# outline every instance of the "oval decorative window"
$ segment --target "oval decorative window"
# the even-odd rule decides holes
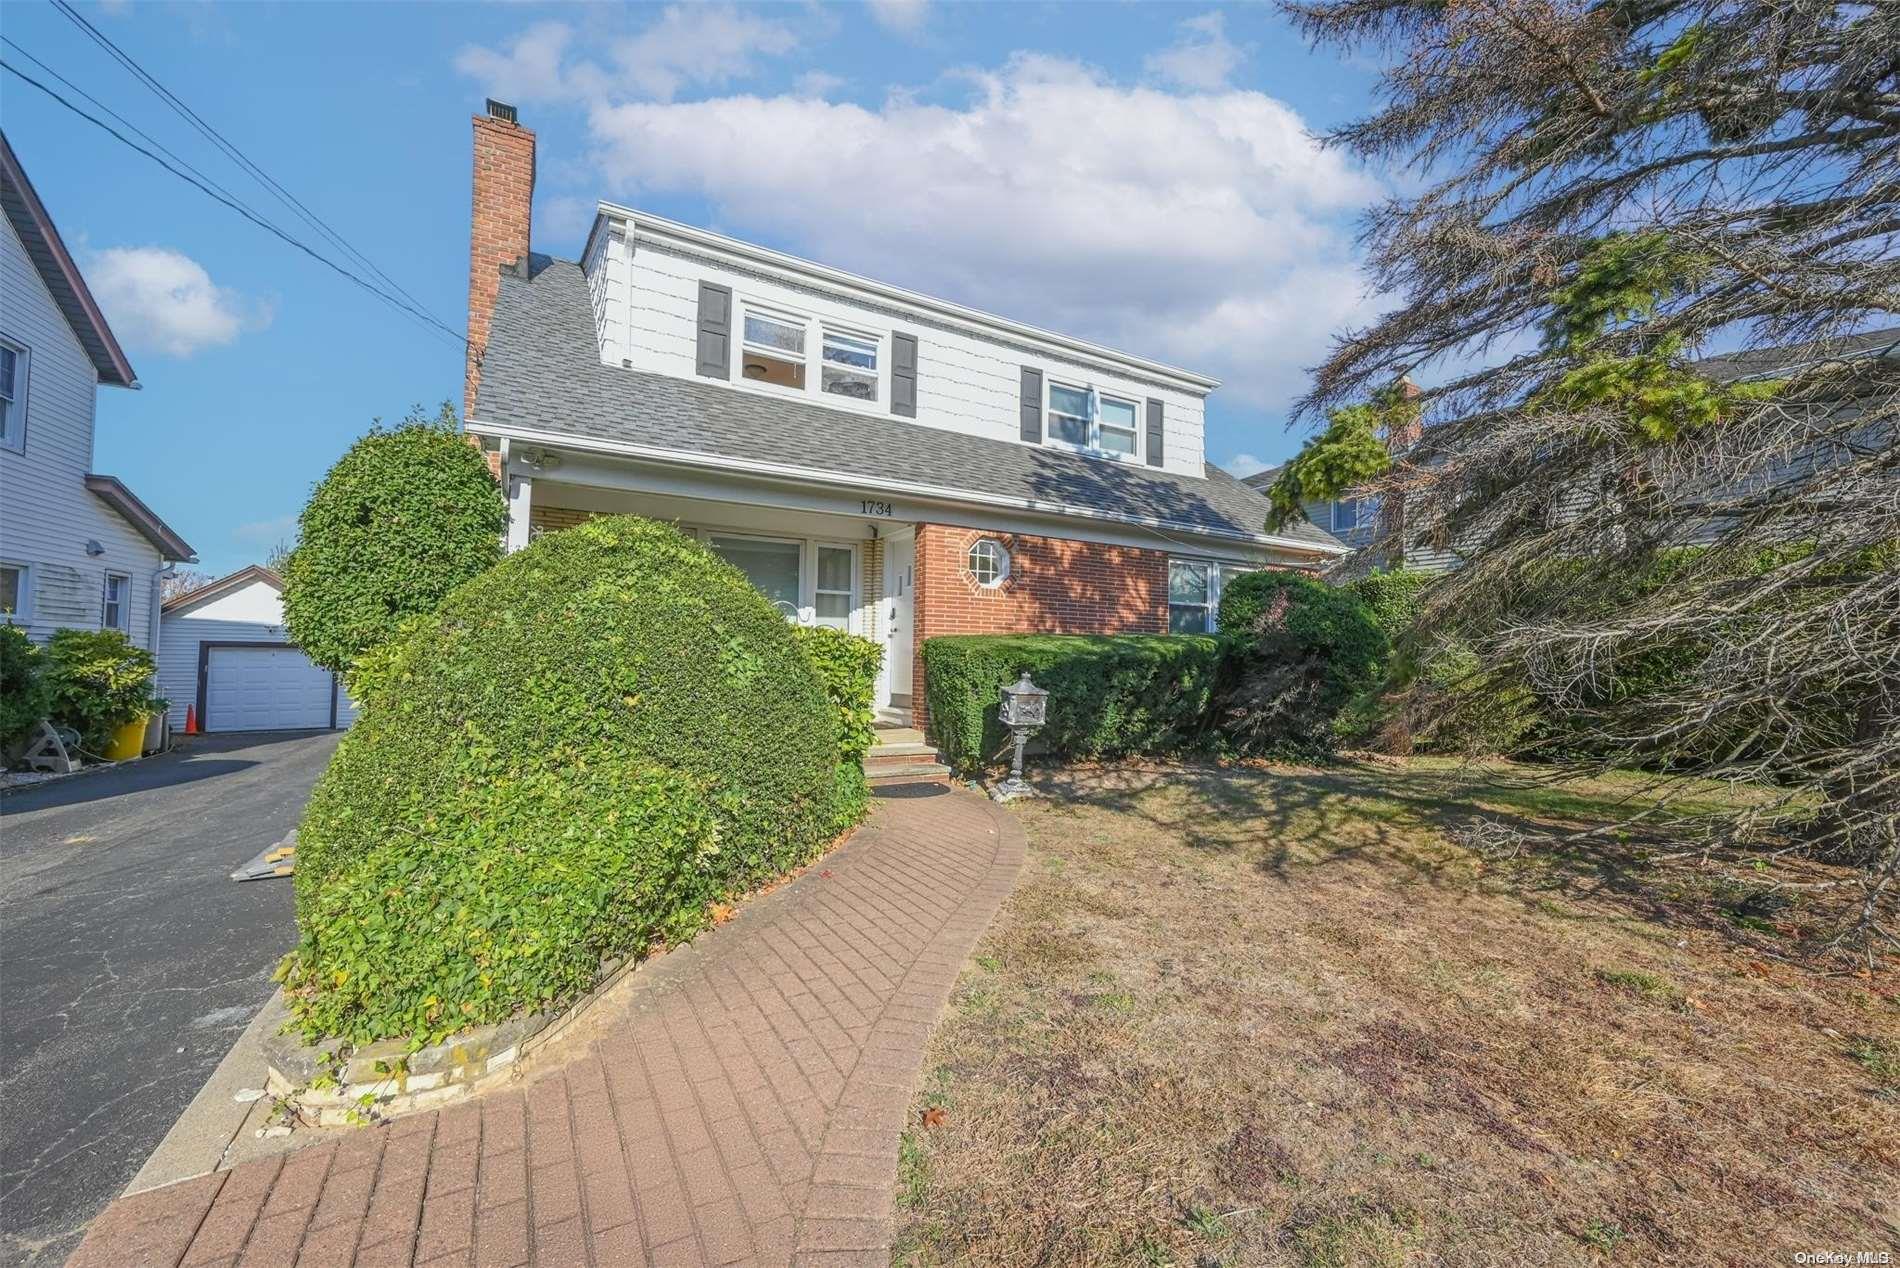
[[[994,588],[1001,585],[1008,576],[1010,568],[1010,556],[1002,544],[994,539],[980,539],[971,545],[967,554],[967,568],[972,578],[986,588]]]

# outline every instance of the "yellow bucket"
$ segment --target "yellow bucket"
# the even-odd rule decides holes
[[[142,716],[124,724],[113,733],[103,755],[107,760],[116,761],[135,759],[141,755],[147,720]]]

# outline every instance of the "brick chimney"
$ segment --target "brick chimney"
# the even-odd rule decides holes
[[[473,172],[464,418],[474,412],[482,359],[486,349],[502,271],[506,268],[526,278],[529,265],[531,211],[536,162],[535,134],[517,124],[515,107],[488,99],[485,114],[473,117]]]

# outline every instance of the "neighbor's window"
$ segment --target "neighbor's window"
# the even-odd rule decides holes
[[[22,566],[7,564],[0,566],[0,619],[23,618],[26,614],[23,606],[27,593],[27,574]]]
[[[1008,552],[999,541],[985,538],[972,543],[967,555],[967,565],[970,575],[981,585],[987,588],[999,587],[1009,575],[1010,559]]]
[[[24,398],[26,356],[23,347],[0,339],[0,445],[17,450],[22,449],[25,421]]]
[[[102,611],[102,627],[129,631],[129,577],[123,574],[107,573],[104,580]]]
[[[827,329],[823,336],[821,376],[821,387],[824,392],[872,402],[878,400],[878,359],[879,343],[875,340]]]
[[[742,349],[742,373],[746,380],[802,390],[806,384],[806,326],[802,320],[758,310],[748,310],[745,314]]]
[[[1194,634],[1210,633],[1213,629],[1214,583],[1210,580],[1211,566],[1205,563],[1171,560],[1169,567],[1169,627],[1171,633]]]
[[[820,545],[816,547],[816,566],[814,616],[816,624],[847,630],[852,606],[854,553],[851,548]]]
[[[1379,508],[1379,498],[1373,497],[1362,499],[1337,501],[1333,503],[1331,528],[1335,531],[1352,530],[1371,523],[1376,519]]]

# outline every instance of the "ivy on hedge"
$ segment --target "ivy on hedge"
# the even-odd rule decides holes
[[[363,1040],[403,1033],[435,1038],[471,1022],[557,1004],[585,986],[604,955],[639,953],[651,938],[676,939],[697,926],[706,899],[750,888],[807,860],[862,810],[862,773],[839,759],[833,706],[789,626],[739,571],[672,526],[617,516],[546,536],[460,587],[377,656],[364,709],[314,790],[301,825],[295,886],[301,943],[284,966],[292,1010],[307,1032]],[[410,945],[420,935],[442,942],[437,950]]]
[[[1364,601],[1356,595],[1302,574],[1283,571],[1261,571],[1244,574],[1225,586],[1217,616],[1223,655],[1217,723],[1226,740],[1241,751],[1284,756],[1320,756],[1333,750],[1337,736],[1333,724],[1344,709],[1376,688],[1389,652],[1389,641]]]
[[[323,667],[347,673],[359,656],[396,636],[404,619],[429,612],[448,592],[500,560],[507,521],[507,505],[482,453],[460,433],[452,408],[445,403],[434,420],[413,411],[400,427],[376,428],[355,443],[319,482],[299,518],[298,544],[283,564],[283,617],[293,642]]]
[[[883,658],[883,648],[877,642],[826,626],[794,627],[795,638],[815,669],[828,697],[837,712],[838,738],[841,760],[858,763],[875,741],[875,683]]]
[[[1064,635],[974,635],[932,637],[923,646],[927,706],[933,738],[953,767],[968,774],[999,756],[1008,738],[998,719],[999,690],[1027,670],[1037,685],[1049,691],[1048,722],[1036,739],[1051,752],[1066,757],[1089,758],[1175,751],[1198,744],[1216,678],[1219,645],[1214,637],[1177,635],[1072,636]]]

